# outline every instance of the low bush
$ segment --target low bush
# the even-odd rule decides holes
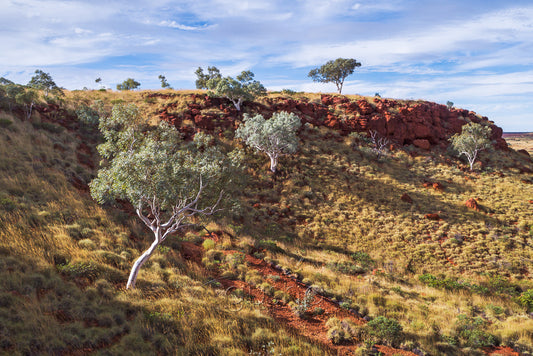
[[[482,347],[494,346],[497,344],[497,340],[495,336],[488,333],[484,330],[486,323],[481,317],[472,317],[462,314],[457,317],[455,328],[456,335],[460,340],[464,346],[477,348]]]
[[[367,323],[367,327],[366,325],[368,335],[372,337],[376,342],[382,342],[388,344],[394,345],[398,343],[403,337],[403,328],[396,320],[387,318],[383,316],[379,316]]]
[[[529,290],[523,292],[518,298],[520,302],[521,305],[525,306],[528,311],[533,311],[533,289],[527,289]]]

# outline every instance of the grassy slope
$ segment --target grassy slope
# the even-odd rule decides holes
[[[489,322],[485,330],[500,337],[505,344],[518,345],[523,349],[532,347],[533,323],[515,299],[517,289],[532,288],[531,274],[533,214],[527,197],[533,197],[531,174],[521,174],[517,166],[532,166],[520,155],[485,154],[485,169],[481,174],[464,172],[455,160],[446,164],[438,154],[413,157],[401,150],[378,162],[367,147],[353,147],[351,140],[325,128],[306,128],[301,132],[302,146],[299,154],[281,159],[281,176],[274,180],[267,172],[267,159],[252,152],[247,157],[247,187],[227,216],[211,228],[226,231],[224,242],[248,250],[250,245],[265,248],[266,259],[274,260],[353,308],[398,319],[410,338],[431,354],[460,351],[449,341],[454,335],[454,322],[459,314],[480,316]],[[87,194],[75,189],[69,181],[88,181],[93,173],[76,154],[81,141],[95,144],[95,133],[90,130],[62,131],[56,126],[33,125],[9,118],[16,123],[0,130],[0,255],[0,326],[0,350],[24,353],[77,353],[84,351],[121,352],[125,351],[198,354],[243,352],[260,349],[271,340],[278,352],[320,354],[324,351],[280,329],[272,320],[251,307],[233,314],[222,292],[210,286],[207,271],[180,257],[178,238],[159,251],[141,273],[138,291],[125,293],[123,288],[130,263],[148,245],[149,236],[135,218],[118,209],[98,207]],[[69,93],[68,100],[74,102],[104,99],[109,105],[117,99],[136,102],[146,114],[154,118],[163,100],[147,101],[137,93],[88,93]],[[448,289],[428,287],[418,280],[423,273],[433,273]],[[367,252],[374,261],[366,265],[350,256],[357,251]],[[479,212],[466,209],[464,202],[474,196],[482,206]],[[426,181],[443,183],[445,190],[439,191],[422,187]],[[434,222],[423,217],[428,213],[439,213],[442,219]],[[413,199],[412,205],[399,199],[404,192]],[[461,287],[449,281],[467,282],[475,287]]]

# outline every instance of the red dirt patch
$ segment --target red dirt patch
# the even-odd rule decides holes
[[[347,310],[341,308],[333,301],[321,295],[315,295],[309,311],[316,307],[322,308],[325,312],[320,315],[314,315],[304,319],[297,317],[288,305],[275,300],[259,289],[244,281],[216,278],[226,290],[235,289],[243,289],[255,302],[259,302],[273,318],[285,328],[292,330],[305,337],[324,346],[333,351],[338,355],[351,355],[358,345],[333,345],[327,337],[327,329],[325,324],[329,318],[334,317],[343,319],[348,318],[358,325],[363,325],[365,321]],[[277,290],[281,290],[289,294],[294,298],[303,298],[309,287],[296,279],[288,276],[263,260],[254,257],[246,254],[245,259],[249,267],[257,271]],[[204,248],[185,241],[182,245],[182,255],[186,258],[200,264]],[[416,354],[411,352],[383,346],[377,346],[382,353],[389,356],[395,354],[407,355],[411,356]]]

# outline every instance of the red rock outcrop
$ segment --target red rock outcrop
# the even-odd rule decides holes
[[[489,125],[493,131],[491,139],[495,141],[495,148],[507,149],[507,145],[502,136],[502,129],[489,122],[487,118],[470,111],[461,109],[449,109],[444,105],[421,101],[397,101],[389,99],[375,98],[371,101],[363,99],[354,99],[344,96],[322,94],[320,100],[299,99],[284,97],[268,97],[256,102],[248,102],[244,104],[245,111],[251,114],[260,113],[267,117],[278,111],[288,111],[299,115],[304,123],[308,122],[316,126],[325,126],[338,130],[344,135],[354,132],[366,132],[374,130],[397,146],[413,145],[421,149],[428,150],[435,146],[444,148],[449,145],[449,137],[456,133],[460,133],[462,125],[470,121]],[[215,128],[223,130],[236,127],[236,121],[243,114],[235,110],[230,101],[223,98],[214,98],[201,94],[177,94],[190,97],[186,109],[179,111],[170,104],[159,113],[161,118],[181,127],[184,120],[194,121],[196,127],[212,132]],[[221,112],[213,115],[214,109]]]
[[[470,198],[465,202],[465,206],[466,206],[471,209],[478,211],[479,211],[479,206],[475,198]]]

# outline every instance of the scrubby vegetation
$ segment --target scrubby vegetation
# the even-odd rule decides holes
[[[371,142],[355,139],[330,127],[304,124],[299,131],[300,148],[295,154],[283,157],[276,176],[269,173],[264,157],[245,147],[244,171],[239,178],[239,189],[229,197],[215,222],[196,218],[194,224],[156,248],[139,274],[135,291],[124,289],[131,265],[153,238],[125,201],[116,201],[100,206],[89,196],[87,184],[95,177],[99,157],[95,146],[103,141],[96,126],[102,116],[109,115],[114,104],[133,103],[154,126],[162,117],[175,125],[165,108],[178,112],[205,99],[204,93],[165,91],[161,93],[84,91],[65,92],[65,98],[49,104],[42,97],[28,121],[21,105],[2,96],[0,128],[0,354],[71,354],[95,352],[117,354],[243,354],[324,355],[360,345],[372,350],[373,344],[390,345],[433,355],[476,353],[480,347],[508,346],[522,353],[533,352],[532,281],[530,276],[533,257],[532,160],[518,152],[481,151],[475,172],[445,149],[420,150],[412,146],[396,146],[378,159]],[[222,115],[224,108],[198,109],[198,119],[178,121],[185,138],[199,126],[203,116],[218,124],[217,141],[227,151],[241,145]],[[315,338],[296,327],[286,328],[284,322],[320,326],[323,338]],[[269,97],[258,100],[258,108],[247,103],[240,110],[254,114],[268,103]],[[292,100],[320,100],[314,94],[290,93]],[[469,197],[478,201],[477,211],[464,205]]]

